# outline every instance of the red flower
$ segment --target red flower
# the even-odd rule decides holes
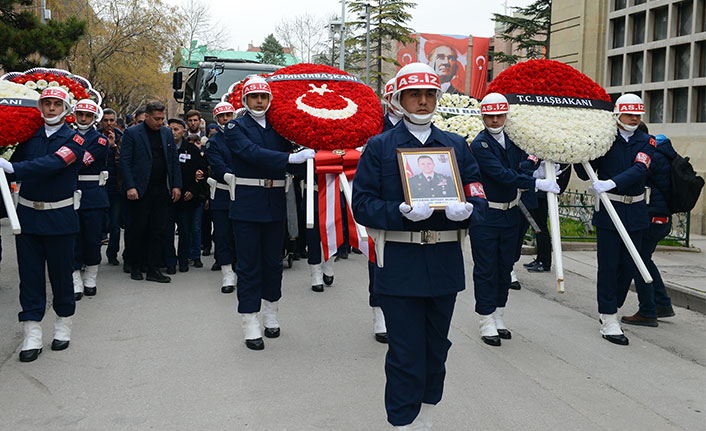
[[[35,108],[0,105],[0,125],[13,125],[9,127],[0,126],[3,130],[0,134],[0,147],[5,147],[14,145],[27,140],[32,137],[43,123],[39,110]]]

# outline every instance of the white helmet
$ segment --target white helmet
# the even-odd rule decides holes
[[[625,130],[628,132],[633,132],[637,129],[637,125],[625,125],[620,119],[620,115],[625,114],[644,115],[645,112],[643,100],[638,96],[634,94],[629,93],[621,96],[616,100],[613,113],[617,123]]]
[[[407,112],[402,106],[400,102],[401,94],[404,90],[415,89],[435,89],[437,101],[442,95],[439,77],[437,73],[427,64],[417,62],[408,64],[399,70],[395,78],[395,87],[392,94],[391,103],[395,110],[404,115],[413,123],[421,125],[428,124],[436,111],[436,106],[433,112],[426,114],[412,114]]]
[[[264,116],[271,105],[272,97],[271,88],[264,78],[260,76],[254,76],[246,80],[243,86],[241,102],[248,112],[254,117],[259,118]],[[246,98],[248,94],[254,94],[257,93],[265,93],[270,95],[268,104],[265,110],[257,111],[250,109],[247,103]]]
[[[492,115],[507,114],[509,111],[509,104],[505,96],[499,93],[489,93],[481,100],[481,115]],[[504,123],[502,126],[494,128],[489,127],[484,123],[485,128],[492,134],[498,134],[502,132],[504,128]]]
[[[235,107],[234,109],[233,105],[228,102],[219,102],[215,107],[213,111],[213,116],[216,117],[221,114],[230,112],[233,113],[235,112]]]
[[[95,123],[99,122],[103,115],[103,112],[99,105],[94,101],[90,99],[82,99],[76,103],[73,109],[74,113],[79,111],[86,112],[90,112],[94,114],[93,119],[89,124],[83,125],[76,121],[76,125],[79,130],[83,132],[91,128]]]
[[[71,112],[71,108],[70,97],[67,91],[62,88],[57,86],[58,87],[48,87],[42,91],[37,102],[37,107],[40,111],[42,117],[47,125],[58,125],[63,119],[63,118]],[[41,99],[56,98],[62,100],[64,106],[64,110],[61,114],[54,117],[47,118],[44,115],[41,108]]]
[[[392,95],[395,89],[395,78],[391,78],[386,84],[383,96],[383,102],[387,107],[390,112],[399,117],[401,117],[400,113],[392,106],[391,101]]]

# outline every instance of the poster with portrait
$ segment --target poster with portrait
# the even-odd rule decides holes
[[[416,204],[427,204],[436,209],[443,209],[445,205],[455,202],[462,202],[465,198],[462,188],[458,166],[453,148],[447,147],[437,147],[435,148],[401,148],[396,150],[406,203],[413,207]]]
[[[430,65],[439,75],[442,87],[442,91],[453,94],[466,94],[466,73],[468,53],[469,37],[467,36],[430,34],[421,33],[419,40],[419,61]]]

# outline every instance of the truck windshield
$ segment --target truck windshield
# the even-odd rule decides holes
[[[232,84],[245,78],[250,75],[266,72],[265,71],[249,70],[245,69],[226,69],[216,77],[216,82],[218,86],[217,92],[214,94],[209,93],[207,88],[210,82],[203,81],[201,87],[201,101],[220,101],[221,98],[227,91]],[[204,77],[209,74],[209,68],[203,71]]]

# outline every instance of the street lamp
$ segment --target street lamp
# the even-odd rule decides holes
[[[344,70],[345,37],[345,13],[346,7],[345,0],[341,0],[342,6],[341,20],[340,35],[340,42],[341,40],[340,46],[339,69]]]

